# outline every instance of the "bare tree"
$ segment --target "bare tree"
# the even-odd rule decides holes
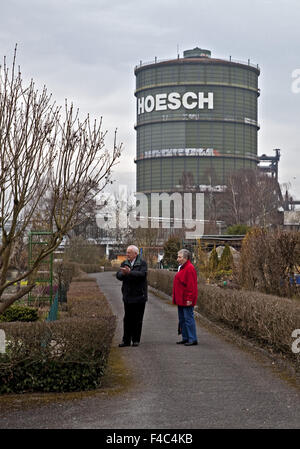
[[[273,231],[262,228],[252,228],[246,236],[243,242],[240,259],[235,271],[236,278],[240,286],[249,290],[259,290],[266,293],[290,297],[295,294],[297,289],[294,278],[294,273],[299,272],[300,250],[300,233],[280,230]]]
[[[262,173],[258,170],[237,170],[228,177],[226,191],[219,196],[219,217],[227,222],[228,225],[241,224],[241,223],[250,225],[248,226],[259,225],[265,226],[272,223],[276,223],[278,209],[282,202],[282,198],[279,185],[277,181],[267,175]]]
[[[15,52],[11,72],[4,57],[4,65],[0,69],[0,229],[1,236],[0,257],[0,301],[7,289],[24,278],[28,278],[28,284],[10,297],[0,303],[0,313],[17,300],[28,293],[34,286],[34,275],[42,261],[55,250],[62,240],[63,236],[82,219],[80,212],[91,197],[91,191],[95,195],[102,191],[110,179],[111,170],[120,155],[121,145],[117,144],[116,132],[112,151],[108,150],[105,145],[106,132],[102,132],[102,120],[91,122],[89,116],[81,120],[77,111],[66,103],[64,110],[54,103],[45,86],[40,93],[32,80],[28,86],[24,87],[20,71],[16,66],[16,49]],[[47,245],[38,253],[32,266],[12,280],[7,280],[9,268],[17,243],[22,235],[29,230],[35,212],[43,203],[48,205],[47,215],[48,227],[52,234]]]

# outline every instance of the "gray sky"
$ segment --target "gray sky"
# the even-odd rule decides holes
[[[135,165],[133,161],[135,154],[135,101],[134,92],[135,86],[134,67],[141,60],[145,62],[160,59],[169,59],[177,56],[177,45],[181,56],[184,50],[198,47],[211,50],[212,57],[227,58],[231,55],[235,59],[259,64],[261,71],[259,82],[261,93],[258,101],[259,109],[259,154],[274,154],[273,148],[281,148],[281,159],[279,169],[279,182],[289,183],[292,194],[300,200],[300,174],[299,163],[300,141],[300,86],[300,0],[292,0],[107,0],[0,0],[0,60],[5,54],[11,62],[15,42],[18,43],[18,61],[25,79],[33,78],[40,86],[45,84],[59,104],[63,104],[65,97],[85,114],[90,113],[93,118],[103,116],[104,126],[109,132],[108,144],[113,141],[114,128],[118,128],[119,139],[125,146],[119,166],[115,170],[118,181],[135,188]],[[292,73],[299,68],[298,78],[293,79]]]

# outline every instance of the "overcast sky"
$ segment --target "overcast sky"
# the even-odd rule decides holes
[[[109,132],[108,144],[112,142],[115,128],[118,128],[119,139],[124,145],[123,155],[115,174],[119,182],[128,184],[132,190],[135,186],[135,129],[135,99],[134,95],[135,83],[134,68],[141,60],[145,62],[160,59],[169,59],[177,56],[177,47],[181,56],[184,50],[198,47],[211,50],[213,57],[226,59],[231,55],[233,59],[259,64],[261,71],[259,82],[261,94],[258,100],[259,121],[260,125],[258,154],[274,154],[273,148],[281,148],[281,159],[279,167],[279,183],[289,183],[294,197],[300,198],[300,171],[299,167],[300,133],[300,0],[76,0],[0,0],[0,57],[2,62],[4,54],[11,61],[15,43],[18,43],[18,59],[24,78],[32,78],[41,86],[45,84],[59,104],[63,104],[65,97],[84,113],[90,113],[93,118],[103,116],[104,126]]]

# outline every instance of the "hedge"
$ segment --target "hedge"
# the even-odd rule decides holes
[[[0,315],[0,322],[13,322],[17,321],[28,322],[37,321],[39,317],[38,314],[38,309],[27,306],[19,305],[12,305],[1,314]]]
[[[300,305],[297,300],[269,295],[258,292],[225,288],[199,283],[198,288],[198,298],[196,310],[209,319],[213,321],[221,322],[230,327],[237,330],[247,337],[253,338],[267,346],[271,350],[283,353],[289,357],[294,363],[298,372],[300,373],[300,355],[292,352],[292,345],[294,341],[292,334],[293,331],[300,328]],[[172,294],[173,279],[176,273],[165,270],[156,270],[150,269],[148,275],[149,285],[169,295]]]
[[[54,322],[12,323],[0,323],[0,329],[4,329],[6,336],[6,354],[0,354],[0,393],[44,391],[42,392],[60,392],[90,390],[101,386],[101,379],[104,373],[116,325],[116,318],[112,313],[103,294],[99,290],[95,281],[90,279],[90,283],[86,282],[76,282],[71,284],[68,297],[69,315],[65,318]]]
[[[101,265],[101,263],[97,263],[99,264],[76,264],[77,268],[82,271],[86,273],[97,273],[103,271],[117,271],[118,269],[118,267],[116,267]]]

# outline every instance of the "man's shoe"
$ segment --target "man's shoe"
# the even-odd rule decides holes
[[[139,346],[139,342],[134,342],[133,341],[132,346],[136,347]]]
[[[130,346],[130,343],[125,343],[123,342],[119,344],[119,347],[126,347]]]
[[[192,342],[188,342],[184,343],[185,346],[189,346],[196,345],[199,343],[196,341]]]
[[[176,342],[176,344],[185,344],[189,341],[187,340],[183,340]]]

